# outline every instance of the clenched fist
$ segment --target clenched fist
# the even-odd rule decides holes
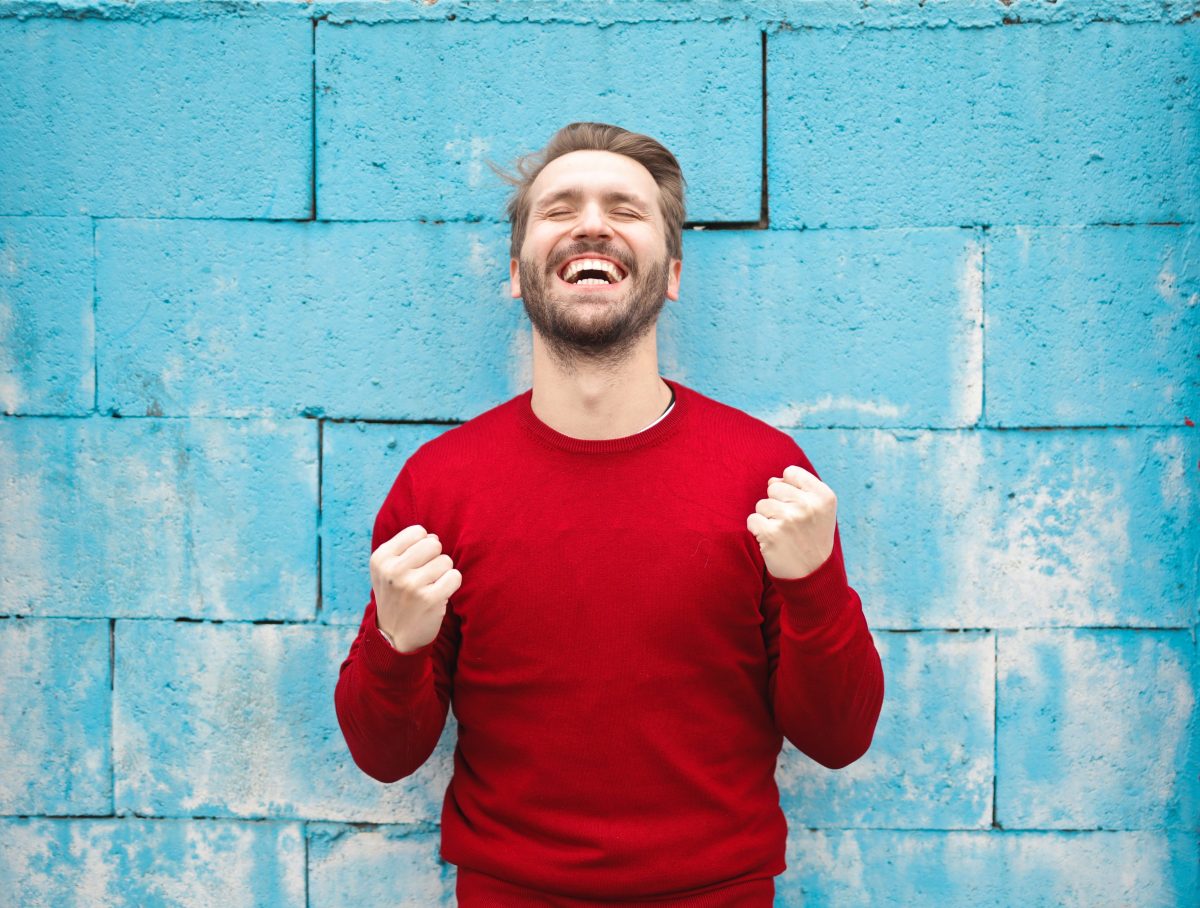
[[[380,545],[370,557],[370,576],[377,609],[377,623],[381,630],[391,638],[396,649],[402,652],[413,652],[436,638],[450,597],[460,588],[462,577],[449,555],[442,552],[440,540],[419,525],[410,525]]]
[[[836,523],[836,496],[828,486],[812,473],[796,465],[790,465],[783,472],[783,477],[770,477],[767,488],[768,497],[757,502],[755,512],[747,517],[747,528],[757,538],[767,569],[777,579],[797,579],[808,575],[822,565],[832,552]]]

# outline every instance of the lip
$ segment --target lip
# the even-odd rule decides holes
[[[581,259],[594,259],[609,262],[616,266],[623,275],[622,280],[618,283],[623,283],[629,276],[629,269],[620,261],[605,255],[586,253],[585,254],[577,255],[570,258],[561,263],[555,271],[555,274],[561,278],[561,274],[566,267],[572,262]]]

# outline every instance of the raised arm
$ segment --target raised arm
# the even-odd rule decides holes
[[[778,730],[802,752],[828,768],[839,769],[859,759],[869,748],[882,705],[884,684],[881,661],[868,628],[858,594],[848,585],[836,517],[836,496],[818,477],[811,464],[797,445],[782,476],[769,478],[767,498],[760,500],[746,524],[758,540],[764,559],[763,609],[768,656],[770,697]]]
[[[864,616],[858,594],[847,584],[839,535],[835,530],[834,548],[826,561],[813,573],[800,579],[777,579],[767,572],[764,607],[768,622],[768,651],[771,664],[770,691],[777,729],[808,757],[831,769],[839,769],[859,759],[870,747],[884,695],[884,681],[880,658]]]
[[[443,731],[450,700],[451,682],[458,641],[458,626],[446,600],[462,580],[440,552],[440,544],[417,523],[411,474],[406,463],[379,511],[373,529],[371,568],[372,590],[357,636],[339,670],[334,699],[339,724],[355,764],[376,780],[391,783],[412,774],[430,757]],[[380,630],[380,599],[385,606],[383,623],[396,645]]]

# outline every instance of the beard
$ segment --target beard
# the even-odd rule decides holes
[[[543,272],[531,259],[519,259],[519,274],[524,308],[534,328],[543,339],[551,355],[566,372],[573,372],[581,363],[611,371],[630,356],[636,343],[654,326],[666,300],[670,259],[666,256],[648,265],[644,272],[634,263],[626,263],[611,247],[571,248]],[[564,288],[557,276],[557,267],[568,258],[587,253],[594,253],[614,258],[627,268],[627,274],[619,289],[604,296],[586,291],[571,291]]]

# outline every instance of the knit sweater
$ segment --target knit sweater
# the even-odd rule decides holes
[[[462,576],[435,641],[409,654],[395,650],[378,629],[373,594],[336,683],[336,713],[351,756],[364,773],[389,784],[415,772],[433,752],[452,704],[459,734],[442,813],[442,856],[477,885],[485,879],[528,896],[530,904],[588,904],[587,899],[645,901],[678,906],[717,904],[711,893],[766,881],[785,870],[786,823],[773,773],[784,738],[826,768],[841,768],[862,756],[870,745],[883,697],[882,667],[857,594],[848,584],[838,531],[828,560],[804,578],[772,577],[746,521],[772,478],[792,464],[817,471],[787,433],[668,378],[676,399],[663,417],[639,433],[614,439],[582,440],[559,433],[536,417],[530,389],[421,445],[404,464],[376,517],[371,550],[413,523],[438,536]]]

